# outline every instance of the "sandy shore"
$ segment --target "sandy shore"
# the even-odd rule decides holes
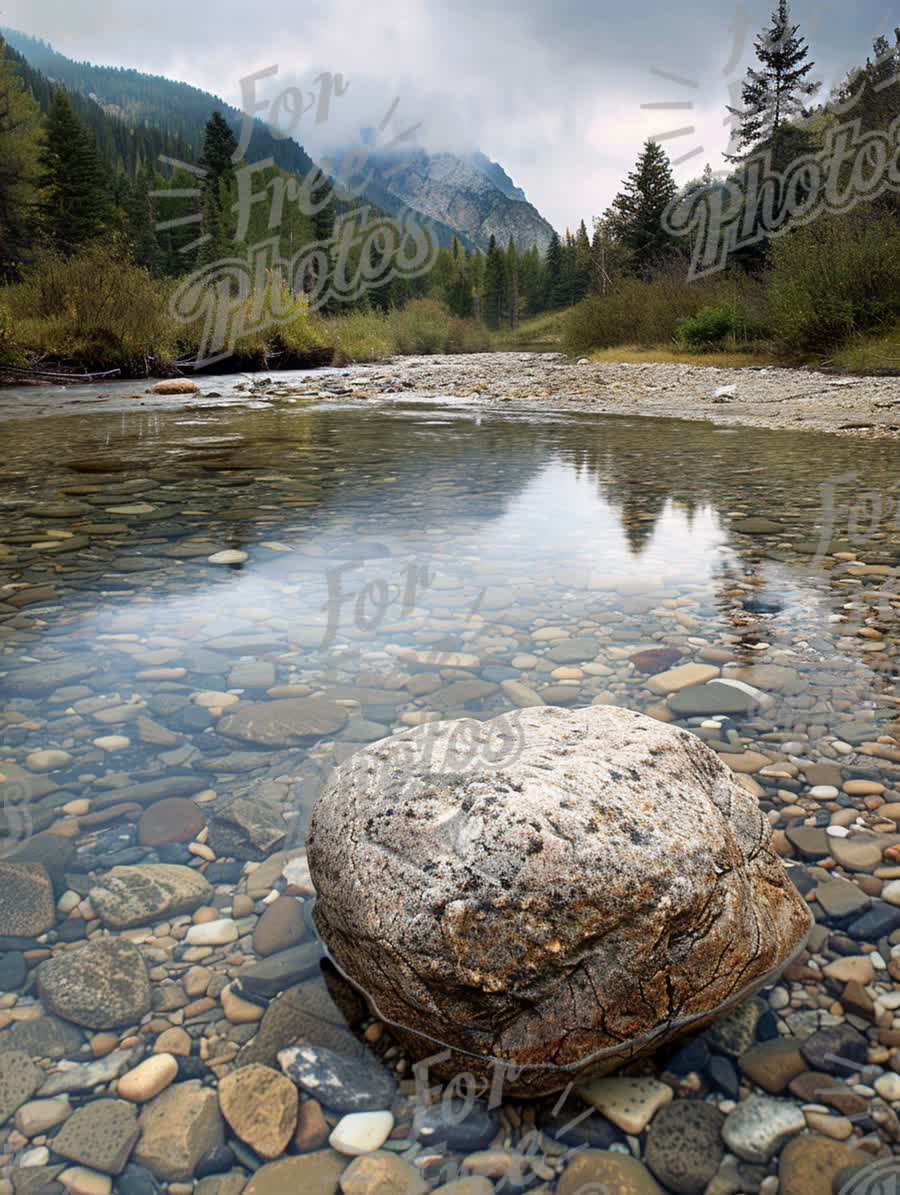
[[[9,388],[0,392],[0,420],[128,410],[176,410],[275,402],[287,399],[375,401],[442,397],[517,410],[594,412],[703,420],[733,425],[814,430],[865,437],[897,437],[900,433],[900,377],[840,377],[813,371],[771,367],[723,368],[675,364],[577,363],[559,353],[484,353],[435,357],[414,356],[339,369],[201,377],[197,395],[163,396],[151,393],[151,382],[134,381],[87,385]]]

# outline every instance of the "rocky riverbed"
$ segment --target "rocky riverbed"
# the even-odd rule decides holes
[[[0,390],[0,420],[58,413],[62,408],[90,412],[135,408],[160,410],[246,403],[249,395],[255,402],[344,400],[382,402],[424,397],[460,401],[512,411],[560,411],[657,416],[756,427],[827,431],[857,437],[896,437],[900,432],[900,377],[861,377],[771,366],[727,368],[679,364],[632,364],[577,362],[561,353],[484,353],[433,357],[401,357],[388,362],[333,369],[253,375],[199,378],[197,396],[152,393],[152,386],[131,382],[67,387],[45,386]]]
[[[896,695],[899,530],[896,449],[891,441],[565,412],[426,398],[376,382],[394,366],[297,379],[249,388],[249,379],[220,383],[221,400],[180,399],[172,409],[82,394],[88,405],[4,424],[0,544],[0,1191],[200,1195],[385,1195],[489,1195],[496,1191],[819,1195],[830,1190],[875,1195],[879,1179],[846,1179],[861,1168],[893,1166],[900,1134],[900,703]],[[464,1077],[450,1090],[413,1064],[387,1026],[326,963],[313,931],[305,836],[310,809],[330,768],[391,731],[456,716],[480,721],[537,705],[634,708],[700,735],[757,803],[815,922],[805,952],[768,988],[711,1028],[628,1070],[534,1102],[505,1095],[503,1076],[474,1100]]]

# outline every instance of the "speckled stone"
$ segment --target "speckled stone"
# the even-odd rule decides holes
[[[466,1053],[466,1069],[492,1069],[470,1057],[488,1055],[527,1068],[507,1089],[511,1096],[561,1089],[588,1061],[611,1071],[623,1060],[695,1019],[697,1025],[768,977],[803,942],[812,919],[770,844],[770,831],[754,797],[738,786],[717,756],[689,732],[622,709],[598,706],[570,712],[548,706],[516,714],[520,740],[503,770],[468,767],[457,783],[446,782],[448,749],[459,724],[451,721],[418,727],[359,751],[340,767],[314,807],[307,846],[317,897],[314,914],[319,933],[337,963],[368,995],[415,1055],[432,1054],[435,1040]],[[487,735],[508,733],[499,719],[481,724]],[[561,901],[579,915],[559,922]],[[697,982],[712,973],[718,982]]]

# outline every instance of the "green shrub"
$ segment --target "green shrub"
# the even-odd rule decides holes
[[[823,217],[774,241],[771,250],[773,268],[770,295],[774,332],[788,349],[805,351],[829,348],[855,334],[869,332],[891,324],[900,313],[900,228],[889,216],[874,216],[868,211],[859,210],[846,216]]]
[[[447,353],[471,353],[488,351],[491,347],[491,337],[485,325],[475,319],[450,317],[446,347]]]
[[[18,284],[7,289],[7,300],[19,343],[24,351],[70,362],[87,369],[122,368],[129,372],[148,373],[153,366],[169,364],[176,357],[177,327],[168,310],[166,288],[141,267],[129,262],[117,246],[94,244],[68,259],[51,255],[42,257]]]
[[[13,320],[6,304],[0,303],[0,364],[12,365],[25,365],[26,359],[16,338],[13,334]]]
[[[732,335],[734,342],[751,340],[766,334],[768,323],[765,284],[744,275],[718,275],[706,280],[688,282],[682,270],[665,270],[649,281],[629,277],[619,279],[607,293],[590,295],[564,315],[564,342],[568,351],[574,354],[620,346],[657,347],[679,341],[683,327],[701,327],[706,336],[718,331],[723,322],[702,315],[705,309],[729,309],[731,325],[722,332],[720,340]],[[705,339],[703,347],[716,342]]]
[[[736,312],[732,309],[721,306],[705,306],[696,315],[680,322],[677,328],[678,339],[687,346],[693,348],[703,348],[720,344],[729,336],[737,336],[739,326]]]
[[[446,352],[450,333],[451,315],[442,304],[432,299],[418,299],[410,302],[404,307],[391,312],[388,317],[396,351],[402,354],[437,354]]]

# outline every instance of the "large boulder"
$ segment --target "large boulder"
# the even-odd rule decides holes
[[[434,1057],[446,1045],[451,1057],[432,1068],[438,1078],[465,1069],[489,1078],[497,1062],[522,1071],[505,1084],[511,1094],[532,1095],[561,1088],[575,1076],[606,1073],[684,1032],[700,1028],[762,986],[803,944],[812,919],[770,843],[770,828],[752,796],[733,782],[730,771],[700,739],[681,729],[623,709],[599,706],[570,712],[554,707],[529,708],[485,723],[474,737],[461,722],[431,723],[370,745],[339,767],[313,809],[307,852],[317,892],[314,920],[336,964],[362,989],[415,1055]]]

